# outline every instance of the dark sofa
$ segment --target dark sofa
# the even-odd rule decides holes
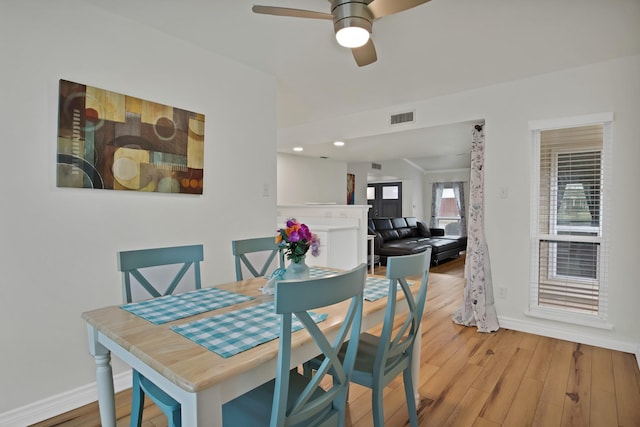
[[[467,238],[462,236],[444,236],[444,229],[430,228],[423,222],[418,220],[414,217],[400,217],[396,218],[377,218],[369,219],[369,233],[375,235],[374,251],[376,255],[380,255],[381,262],[386,265],[386,258],[390,256],[407,255],[425,251],[428,247],[432,248],[431,263],[436,265],[444,259],[457,257],[461,251],[466,251]]]

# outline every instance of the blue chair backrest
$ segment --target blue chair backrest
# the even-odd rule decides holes
[[[187,246],[156,248],[118,252],[118,269],[123,272],[123,282],[125,302],[129,303],[133,301],[132,290],[132,277],[153,298],[172,294],[183,279],[189,268],[193,268],[195,289],[201,289],[200,264],[203,259],[203,245],[191,245]],[[181,264],[180,268],[172,279],[166,283],[159,283],[154,279],[145,274],[140,270],[148,268]],[[160,289],[161,285],[165,289]]]
[[[431,255],[431,247],[421,253],[387,258],[387,277],[389,281],[389,290],[384,322],[373,371],[383,375],[390,370],[405,357],[410,356],[422,316],[425,304]],[[402,290],[409,308],[406,320],[400,327],[394,327],[398,285]],[[422,276],[420,287],[415,299],[407,280],[411,276]]]
[[[242,266],[244,265],[254,277],[262,277],[266,275],[273,262],[276,255],[279,255],[279,267],[284,269],[284,255],[276,243],[275,237],[251,238],[252,239],[236,240],[232,241],[232,251],[235,258],[236,280],[243,280]],[[267,257],[259,271],[246,255],[250,253],[265,252]]]
[[[316,279],[280,281],[276,284],[275,299],[275,309],[281,316],[280,338],[276,381],[270,426],[291,425],[301,423],[325,413],[325,419],[339,412],[344,413],[351,372],[354,364],[361,326],[363,299],[363,290],[365,282],[367,265],[363,263],[349,272]],[[294,314],[304,326],[324,356],[323,362],[304,390],[292,404],[288,400],[291,342],[291,332],[292,318]],[[351,299],[343,322],[337,335],[331,344],[310,316],[308,311]],[[322,393],[315,393],[321,388],[320,383],[327,374],[333,375],[332,385]],[[342,362],[338,356],[341,346],[348,339],[347,351]]]

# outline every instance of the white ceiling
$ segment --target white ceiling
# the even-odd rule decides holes
[[[326,157],[351,162],[378,162],[386,160],[408,159],[416,166],[424,170],[445,170],[469,168],[471,159],[471,131],[475,122],[465,122],[442,126],[437,126],[426,128],[412,129],[389,134],[385,134],[349,139],[343,147],[335,147],[332,142],[304,146],[304,155],[316,157]]]
[[[640,0],[434,0],[410,10],[382,18],[374,23],[372,37],[377,48],[378,62],[365,67],[357,67],[350,52],[335,43],[331,21],[259,15],[251,12],[252,4],[272,5],[329,12],[330,2],[323,0],[85,0],[99,7],[276,76],[278,86],[277,97],[278,126],[282,128],[334,118],[347,114],[405,104],[452,93],[572,67],[640,53]],[[419,159],[419,164],[442,163],[446,155],[455,156],[470,145],[470,122],[450,128],[414,130],[347,141],[348,146],[339,152],[324,144],[306,148],[305,155],[323,155],[342,160],[382,160],[401,157]],[[425,160],[426,153],[438,159]],[[437,151],[449,147],[449,153]]]

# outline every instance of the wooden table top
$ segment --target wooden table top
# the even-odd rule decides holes
[[[183,324],[202,318],[273,300],[273,296],[262,294],[259,289],[266,283],[266,279],[257,278],[215,286],[222,289],[254,297],[253,300],[159,325],[153,324],[117,306],[111,306],[82,313],[82,318],[98,331],[119,345],[186,391],[193,392],[202,390],[257,367],[277,358],[278,340],[267,342],[228,358],[224,358],[175,332],[170,329],[171,325]],[[326,313],[329,317],[318,325],[324,332],[340,329],[348,301],[321,309],[313,309],[317,313]],[[386,297],[373,302],[365,301],[363,308],[363,318],[384,310],[386,306]],[[304,329],[294,333],[292,337],[292,349],[312,340]],[[403,297],[401,291],[397,298]]]

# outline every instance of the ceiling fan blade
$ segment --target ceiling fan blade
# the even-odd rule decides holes
[[[375,47],[371,38],[369,38],[368,42],[364,45],[360,47],[352,49],[352,53],[355,60],[358,66],[362,67],[370,64],[376,62],[377,58]]]
[[[305,10],[289,8],[279,7],[265,6],[255,5],[251,8],[254,13],[281,16],[304,18],[320,19],[324,19],[333,20],[333,15],[327,13]]]
[[[431,0],[373,0],[367,6],[372,13],[375,20],[384,16],[393,14],[421,5]]]

